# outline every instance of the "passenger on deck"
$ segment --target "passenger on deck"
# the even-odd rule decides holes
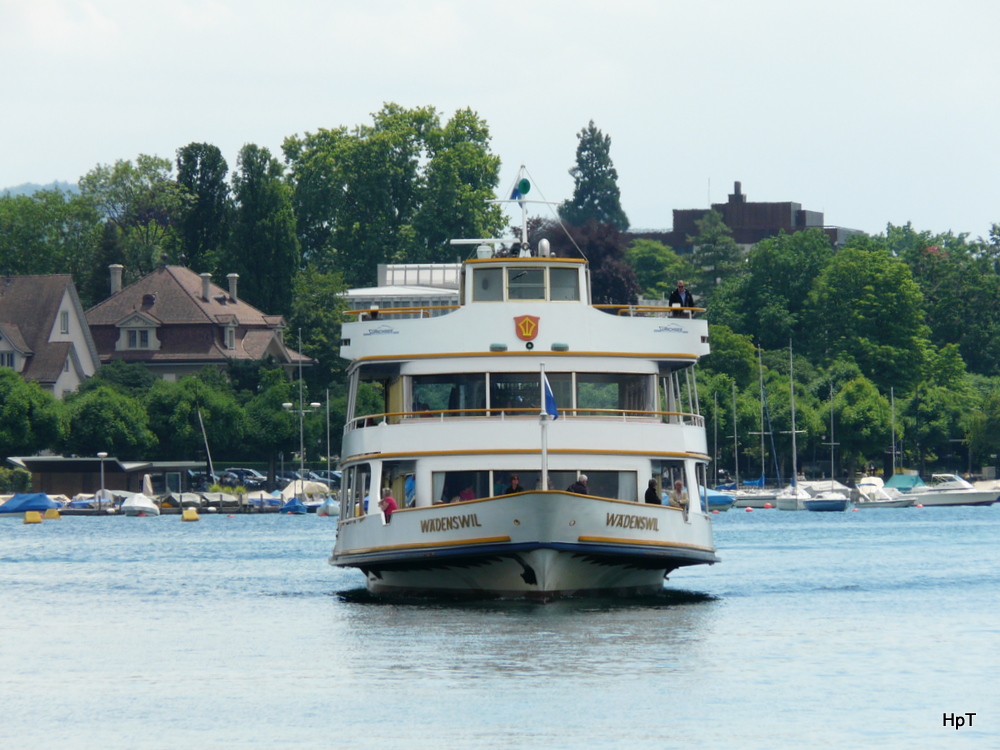
[[[587,486],[588,482],[588,477],[584,474],[580,474],[578,480],[572,484],[567,488],[567,492],[570,492],[587,496],[588,492]]]
[[[672,307],[690,308],[695,306],[692,294],[686,289],[684,281],[680,280],[677,283],[677,288],[671,292],[668,303]],[[691,313],[688,309],[683,311],[677,311],[672,313],[672,317],[691,317]]]
[[[669,503],[670,507],[675,507],[683,509],[686,513],[689,501],[687,492],[684,488],[681,479],[674,482],[674,489],[668,493]]]
[[[392,513],[398,509],[398,505],[394,498],[392,497],[390,488],[387,487],[382,489],[382,498],[378,504],[379,509],[384,513],[386,522],[389,523],[391,518]]]
[[[655,478],[651,478],[649,481],[644,500],[646,504],[653,504],[662,505],[662,500],[657,488],[657,482]]]
[[[520,485],[518,474],[512,474],[510,477],[510,485],[504,490],[504,494],[515,494],[527,491],[524,487]]]
[[[475,499],[476,497],[473,487],[469,485],[459,493],[459,501],[466,501]]]

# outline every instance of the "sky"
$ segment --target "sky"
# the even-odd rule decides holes
[[[536,0],[517,4],[463,0],[0,0],[0,65],[6,72],[0,94],[0,188],[59,180],[73,183],[96,166],[151,153],[174,160],[177,150],[192,141],[218,145],[232,170],[240,147],[251,142],[279,157],[286,136],[367,123],[386,101],[407,107],[434,106],[445,120],[458,109],[471,108],[490,126],[492,152],[502,159],[501,189],[513,183],[520,165],[527,166],[536,196],[555,202],[571,198],[577,136],[591,120],[610,140],[623,206],[633,229],[670,229],[673,209],[700,208],[725,200],[738,180],[749,201],[794,202],[825,215],[825,224],[881,233],[888,223],[986,237],[1000,214],[1000,20],[997,0]]]

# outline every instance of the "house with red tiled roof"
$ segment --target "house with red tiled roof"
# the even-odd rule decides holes
[[[11,367],[27,381],[35,381],[59,399],[76,389],[81,382],[93,375],[99,366],[98,354],[72,276],[68,274],[0,277],[0,367]]]
[[[122,265],[111,265],[111,296],[87,311],[86,316],[102,363],[117,360],[142,363],[153,373],[166,380],[176,380],[208,366],[224,367],[232,361],[273,361],[290,370],[299,366],[312,364],[312,360],[285,346],[282,335],[287,323],[282,316],[267,315],[238,298],[238,274],[228,274],[229,289],[225,290],[211,283],[210,273],[199,274],[183,266],[166,265],[122,289]]]

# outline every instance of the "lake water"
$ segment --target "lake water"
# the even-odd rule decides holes
[[[542,605],[522,603],[377,602],[365,595],[360,573],[328,566],[336,521],[314,516],[204,516],[195,524],[177,518],[65,518],[33,526],[0,516],[0,747],[5,748],[587,748],[1000,748],[1000,506],[986,508],[919,508],[834,513],[733,511],[714,517],[720,564],[674,572],[662,597],[626,601],[584,600]],[[943,715],[975,713],[971,727],[943,726]]]

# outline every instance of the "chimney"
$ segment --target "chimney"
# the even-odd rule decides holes
[[[210,297],[210,286],[211,274],[206,272],[200,274],[202,281],[202,297],[205,302],[209,301]]]
[[[122,285],[122,275],[124,267],[120,264],[109,264],[110,276],[111,297],[121,291]]]
[[[238,300],[237,293],[237,283],[239,276],[237,273],[230,273],[226,276],[229,282],[229,294],[231,301],[235,302]]]

